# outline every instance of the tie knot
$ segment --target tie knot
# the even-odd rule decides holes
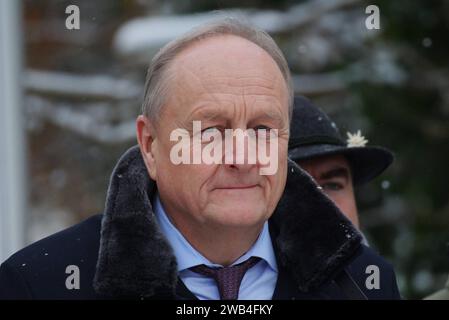
[[[260,257],[250,257],[249,259],[243,262],[233,266],[215,268],[204,265],[200,265],[190,268],[190,270],[196,273],[201,274],[205,276],[213,278],[216,282],[219,290],[221,300],[235,300],[238,298],[238,294],[241,282],[245,273],[248,270],[260,261]]]

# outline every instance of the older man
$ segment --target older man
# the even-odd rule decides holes
[[[354,193],[354,188],[370,181],[381,174],[393,162],[393,154],[386,148],[366,145],[367,141],[360,133],[348,133],[347,141],[342,138],[336,125],[326,114],[305,97],[296,96],[294,100],[294,108],[291,126],[289,145],[289,157],[306,170],[323,189],[326,194],[332,199],[337,206],[351,221],[356,227],[360,228],[358,211]]]
[[[19,252],[2,264],[0,272],[0,298],[39,298],[92,299],[96,298],[247,299],[394,299],[399,297],[393,271],[388,263],[360,243],[360,235],[311,179],[294,163],[287,160],[290,117],[293,97],[288,67],[278,47],[266,33],[230,18],[205,25],[166,45],[153,59],[148,74],[142,115],[137,118],[138,147],[131,148],[120,159],[112,175],[104,214],[90,219],[76,226],[38,242]],[[220,138],[236,143],[239,130],[245,133],[243,141],[244,161],[238,160],[242,150],[213,145],[214,156],[223,151],[224,162],[194,161],[198,154],[211,147],[208,143]],[[270,145],[268,163],[258,156],[251,162],[248,151],[255,142],[259,148]],[[187,136],[180,151],[193,151],[193,161],[178,162],[176,149],[180,138]],[[262,171],[272,160],[277,164],[275,172],[267,174]],[[203,130],[196,132],[194,124],[199,122]]]

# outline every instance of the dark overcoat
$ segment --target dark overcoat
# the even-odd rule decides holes
[[[151,200],[157,189],[155,182],[150,179],[137,145],[122,156],[112,174],[108,191],[105,212],[35,243],[17,252],[0,266],[0,299],[111,299],[122,298],[155,299],[195,299],[178,277],[176,259],[170,246],[158,227],[152,208]],[[268,223],[279,270],[278,278],[273,299],[354,299],[358,298],[379,299],[400,299],[393,270],[390,264],[369,248],[361,244],[361,236],[332,202],[326,197],[309,176],[293,162],[289,160],[287,181],[283,196]],[[74,281],[73,276],[79,276],[79,285]]]

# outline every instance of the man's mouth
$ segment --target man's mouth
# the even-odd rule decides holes
[[[217,190],[241,190],[250,189],[254,188],[258,186],[258,184],[253,184],[249,185],[235,185],[220,187],[214,188]]]

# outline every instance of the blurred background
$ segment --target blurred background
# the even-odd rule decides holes
[[[1,148],[2,158],[0,170],[1,260],[6,259],[15,250],[102,211],[110,173],[119,156],[129,147],[136,143],[134,121],[140,109],[147,66],[153,54],[164,44],[193,27],[217,16],[216,10],[235,12],[269,32],[282,49],[292,70],[296,92],[307,96],[335,119],[345,137],[347,131],[361,130],[371,144],[389,147],[396,155],[395,163],[378,179],[357,190],[361,224],[372,246],[396,266],[401,294],[406,298],[420,298],[444,286],[449,269],[449,81],[449,1],[271,0],[165,0],[110,0],[82,1],[68,0],[16,1],[2,0],[0,7],[0,72]],[[80,11],[80,29],[66,29],[66,7],[76,4]],[[380,29],[367,29],[365,21],[369,15],[364,11],[368,5],[377,5],[380,10]]]

